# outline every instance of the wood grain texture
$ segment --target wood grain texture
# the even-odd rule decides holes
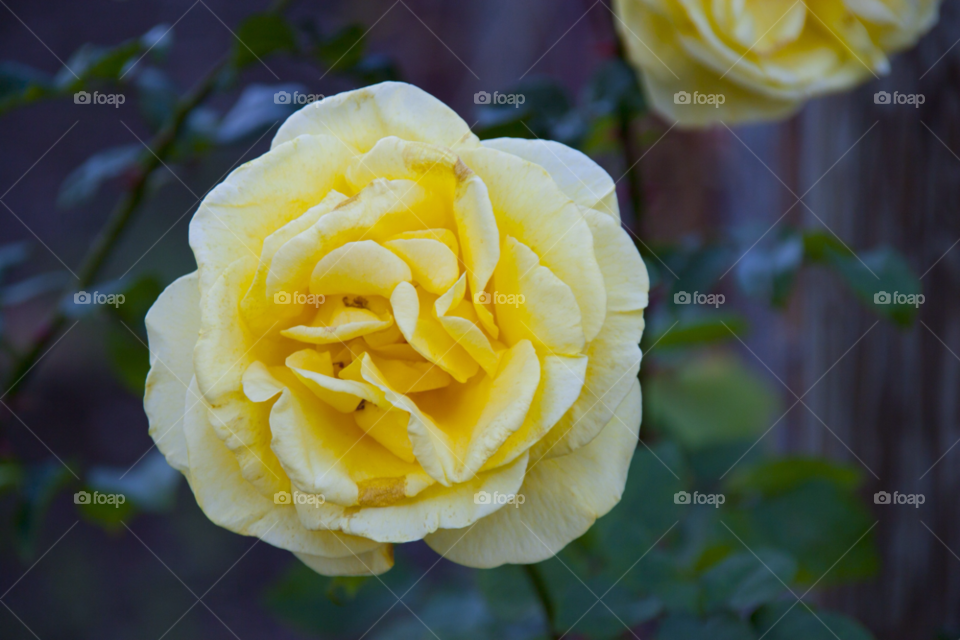
[[[882,639],[933,639],[939,631],[957,636],[960,619],[960,444],[960,403],[960,243],[960,183],[960,44],[937,61],[960,37],[960,6],[945,2],[940,23],[914,50],[895,59],[892,75],[851,93],[810,104],[798,120],[799,184],[804,191],[845,155],[805,199],[804,222],[808,227],[829,228],[858,251],[886,243],[899,249],[922,280],[926,301],[913,328],[903,332],[882,319],[833,369],[805,399],[811,409],[791,426],[791,448],[856,461],[855,455],[880,478],[865,469],[867,499],[880,490],[925,494],[923,507],[874,505],[882,567],[877,580],[830,594],[827,603],[861,619]],[[801,283],[801,342],[803,386],[808,388],[874,324],[876,317],[857,304],[832,274],[809,272]],[[923,93],[927,101],[920,107],[874,104],[873,91]]]

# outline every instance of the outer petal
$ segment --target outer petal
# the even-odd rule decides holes
[[[639,369],[642,354],[638,346],[644,326],[643,311],[647,304],[648,276],[642,260],[625,232],[608,217],[591,210],[585,210],[584,214],[594,236],[597,254],[607,293],[607,309],[606,320],[600,333],[587,347],[588,362],[584,390],[570,409],[544,438],[533,447],[533,457],[563,455],[590,441],[610,419],[614,409],[628,390]]]
[[[412,498],[389,506],[342,510],[332,517],[330,511],[306,506],[300,508],[300,519],[307,527],[337,529],[355,535],[367,537],[377,541],[398,543],[416,541],[437,530],[462,528],[488,517],[503,505],[476,500],[475,495],[482,491],[507,495],[518,493],[523,482],[529,456],[523,455],[511,463],[492,471],[481,473],[466,481],[449,487],[434,484]]]
[[[289,118],[279,129],[272,143],[275,147],[304,134],[333,136],[352,151],[362,153],[368,151],[382,138],[396,136],[406,140],[426,142],[455,148],[460,147],[477,146],[478,140],[469,127],[455,112],[433,96],[412,85],[399,82],[385,82],[353,91],[346,92],[309,104]]]
[[[227,267],[240,258],[249,257],[259,258],[264,240],[272,233],[320,202],[333,189],[350,156],[333,137],[306,137],[275,147],[269,152],[239,167],[205,197],[190,224],[189,237],[199,268],[201,293],[205,293]]]
[[[200,300],[197,271],[175,280],[159,297],[146,315],[146,325],[150,347],[150,370],[146,380],[144,405],[149,421],[149,433],[171,466],[185,474],[189,473],[186,440],[183,432],[184,400],[197,402],[199,397],[192,400],[186,392],[193,375],[193,349],[198,337],[200,326]]]
[[[270,446],[269,406],[251,402],[244,393],[242,387],[243,372],[261,355],[267,364],[272,364],[270,342],[251,337],[237,317],[241,297],[252,279],[256,268],[256,260],[248,256],[242,257],[225,269],[219,278],[201,299],[201,335],[194,350],[194,368],[199,387],[210,407],[210,421],[215,431],[237,458],[245,479],[255,485],[265,497],[289,488],[288,480]]]
[[[189,454],[191,487],[201,508],[214,523],[237,533],[259,537],[269,544],[296,552],[335,558],[343,558],[378,548],[379,544],[369,540],[327,531],[310,531],[302,527],[293,506],[275,504],[273,499],[263,496],[243,478],[235,458],[213,430],[207,418],[207,411],[203,403],[199,403],[185,416],[185,431]],[[197,394],[195,379],[191,385]]]
[[[543,167],[550,175],[559,188],[571,199],[580,206],[598,210],[619,220],[620,216],[615,183],[606,171],[586,155],[563,144],[554,141],[513,138],[497,138],[482,141],[482,146],[506,152]]]
[[[392,549],[391,545],[384,544],[374,550],[342,558],[330,558],[299,553],[295,553],[298,559],[315,571],[325,576],[363,576],[380,575],[393,567],[394,562]]]
[[[523,504],[503,508],[480,521],[469,530],[441,530],[426,537],[426,542],[435,550],[454,562],[478,568],[491,568],[507,563],[534,563],[553,556],[570,542],[585,533],[598,517],[604,515],[618,503],[623,492],[630,463],[636,447],[641,415],[640,381],[634,380],[633,386],[618,408],[611,421],[590,444],[566,456],[532,462],[518,494],[524,496]]]

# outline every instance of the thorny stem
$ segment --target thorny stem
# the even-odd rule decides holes
[[[143,201],[150,176],[163,165],[163,160],[169,155],[191,112],[205,100],[215,88],[223,71],[232,61],[228,54],[179,101],[170,120],[147,144],[152,153],[145,150],[140,163],[140,168],[131,185],[115,206],[106,223],[88,250],[77,273],[78,280],[73,290],[82,290],[92,285],[138,207]],[[61,304],[50,318],[44,323],[29,347],[15,362],[4,387],[3,396],[13,400],[29,377],[35,365],[66,324],[68,317]],[[289,4],[287,0],[279,0],[270,7],[270,12],[280,12]]]

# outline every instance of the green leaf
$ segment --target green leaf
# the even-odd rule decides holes
[[[350,69],[350,74],[359,80],[362,85],[369,85],[387,81],[400,81],[402,76],[399,69],[395,62],[388,56],[383,54],[368,54],[361,59],[355,66]]]
[[[9,490],[18,488],[22,482],[24,472],[21,463],[15,460],[8,459],[6,460],[0,460],[0,495]]]
[[[779,406],[778,398],[768,383],[746,368],[735,358],[728,356],[719,356],[692,360],[677,370],[659,373],[650,379],[646,395],[649,420],[674,437],[684,446],[692,449],[757,435],[771,426],[773,417]]]
[[[855,257],[851,258],[835,252],[827,252],[827,264],[837,271],[848,285],[867,307],[880,315],[888,318],[903,328],[911,326],[924,299],[921,283],[900,253],[890,247],[883,247],[861,254],[862,263]]]
[[[88,471],[86,479],[88,487],[101,493],[123,495],[126,501],[142,511],[157,512],[168,511],[173,508],[177,491],[182,475],[170,466],[163,455],[157,451],[152,451],[132,468],[122,467],[95,466]]]
[[[749,551],[739,552],[729,556],[705,572],[702,577],[705,608],[709,611],[716,611],[725,607],[738,612],[751,611],[765,603],[773,601],[789,590],[782,583],[791,584],[797,573],[797,564],[791,557],[779,551],[761,548],[756,550],[759,560]]]
[[[165,24],[158,24],[152,28],[140,38],[141,46],[150,51],[151,55],[156,57],[162,59],[167,55],[173,44],[174,40],[174,34],[172,26]]]
[[[174,114],[179,97],[177,88],[165,73],[155,68],[150,67],[145,69],[136,76],[136,83],[139,94],[138,104],[142,115],[153,132],[158,131]]]
[[[30,103],[52,94],[55,92],[51,77],[41,71],[20,63],[11,61],[0,62],[0,113],[19,105]]]
[[[303,106],[292,103],[293,95],[306,93],[304,85],[291,83],[279,85],[266,85],[253,83],[245,88],[235,104],[225,115],[219,126],[216,137],[218,143],[227,144],[261,133],[269,127],[286,119],[297,108]]]
[[[554,625],[557,630],[574,635],[583,635],[596,640],[617,638],[626,631],[625,627],[633,627],[655,618],[664,608],[659,598],[651,597],[639,599],[633,595],[622,585],[611,586],[613,581],[606,576],[590,576],[586,567],[572,561],[569,552],[565,551],[561,555],[537,564],[543,574],[554,605],[555,615]],[[603,603],[597,600],[602,595]]]
[[[646,110],[645,100],[636,75],[627,63],[618,58],[613,58],[600,65],[588,84],[586,90],[586,101],[588,108],[598,115],[606,116],[624,113],[630,118],[641,116]]]
[[[332,578],[327,588],[326,595],[333,602],[338,605],[343,605],[356,598],[357,594],[366,581],[371,578],[368,576],[338,576]]]
[[[765,605],[754,615],[754,626],[765,639],[778,640],[873,640],[872,634],[855,620],[839,614],[819,610],[815,616],[804,604],[791,601]]]
[[[750,295],[768,300],[776,307],[784,307],[789,297],[798,271],[803,264],[804,252],[804,239],[794,234],[789,234],[770,247],[757,247],[747,252],[737,266],[737,276],[742,289]]]
[[[11,243],[0,246],[0,282],[6,276],[8,271],[23,263],[30,255],[31,246],[29,242],[24,241]]]
[[[67,176],[61,186],[57,201],[58,205],[63,208],[71,208],[89,201],[97,192],[104,183],[133,170],[136,166],[142,150],[141,145],[124,145],[99,152],[92,156]]]
[[[580,143],[580,150],[592,157],[620,152],[620,141],[616,118],[612,116],[600,116],[589,119],[583,139]]]
[[[377,579],[362,581],[350,598],[334,583],[334,579],[319,575],[298,561],[292,561],[290,569],[275,583],[268,588],[265,594],[265,605],[280,619],[309,635],[331,640],[344,637],[359,637],[397,601],[392,592],[404,596],[404,603],[418,611],[423,591],[420,584],[416,589],[410,589],[422,575],[423,570],[416,571],[402,554],[397,554],[395,566]],[[400,615],[407,609],[397,604],[391,612]],[[377,626],[387,625],[391,616],[387,615]],[[337,601],[327,596],[332,590]]]
[[[510,622],[522,619],[534,612],[539,615],[540,606],[536,593],[523,569],[517,565],[504,565],[498,568],[477,571],[477,584],[493,614],[499,619]]]
[[[822,578],[821,586],[837,584],[870,577],[876,573],[878,562],[872,533],[867,534],[875,521],[858,496],[848,491],[842,490],[832,481],[813,479],[782,493],[761,500],[749,501],[729,510],[723,520],[749,548],[771,547],[784,551],[797,560],[799,569],[797,576],[798,582],[811,583]],[[742,544],[731,536],[730,545]]]
[[[317,57],[325,65],[328,70],[342,72],[350,69],[359,63],[363,57],[365,49],[364,42],[364,36],[365,30],[363,25],[354,23],[346,26],[327,37],[320,39],[316,44]]]
[[[64,289],[71,281],[71,276],[67,272],[57,271],[37,275],[15,283],[0,288],[0,306],[14,306],[28,301],[39,296]]]
[[[88,80],[116,80],[124,73],[126,66],[138,57],[146,49],[140,39],[133,39],[112,47],[104,47],[88,43],[83,45],[68,59],[66,65],[55,75],[54,84],[65,93],[81,89]]]
[[[50,503],[59,491],[73,480],[72,474],[59,460],[51,459],[38,463],[29,465],[24,469],[20,486],[20,499],[13,517],[13,522],[18,551],[22,557],[27,558],[33,555],[37,536],[41,526],[43,517]]]
[[[757,636],[747,623],[729,614],[709,617],[705,619],[699,619],[693,616],[680,614],[667,617],[661,625],[656,636],[657,640],[755,640]]]
[[[676,347],[687,347],[726,342],[737,339],[735,336],[745,336],[750,330],[745,318],[739,315],[723,313],[714,313],[707,315],[685,315],[676,321],[670,316],[657,317],[656,323],[646,335],[644,341],[646,350],[655,345],[658,350]]]
[[[478,123],[476,127],[477,135],[482,139],[502,137],[536,138],[551,139],[576,145],[576,141],[585,134],[585,125],[577,120],[578,116],[572,112],[570,99],[565,89],[557,81],[541,78],[535,78],[523,82],[505,91],[487,92],[478,92],[475,99]],[[518,97],[511,102],[497,103],[500,95]],[[485,104],[477,100],[489,100]]]
[[[128,521],[131,517],[135,509],[133,504],[122,495],[108,494],[86,487],[74,495],[74,500],[81,515],[85,520],[96,525],[109,532],[117,532],[123,529],[123,522]]]
[[[146,378],[150,368],[148,351],[140,341],[126,329],[112,323],[108,325],[106,339],[107,351],[114,374],[125,389],[135,396],[143,396]]]
[[[466,589],[464,584],[453,583],[433,592],[430,597],[415,609],[417,616],[411,615],[403,609],[408,615],[400,615],[385,624],[381,623],[367,636],[373,640],[435,640],[439,637],[445,640],[468,640],[501,636],[502,632],[496,633],[492,627],[492,621],[481,597],[476,591]]]
[[[707,294],[714,287],[723,273],[733,261],[727,248],[713,244],[705,244],[697,240],[693,240],[680,247],[661,254],[662,258],[678,277],[673,280],[668,296],[671,303],[675,300],[674,295],[679,292]]]
[[[812,262],[822,262],[827,260],[831,254],[837,254],[843,257],[854,257],[853,252],[833,234],[823,231],[805,231],[802,235],[802,239],[805,257]]]
[[[138,332],[142,337],[146,338],[144,320],[148,311],[162,292],[164,288],[158,279],[148,274],[135,280],[132,284],[122,291],[124,297],[122,304],[115,307],[107,307],[108,311],[126,324],[134,331]]]
[[[117,321],[109,323],[106,329],[106,346],[115,375],[124,387],[133,394],[139,396],[143,395],[146,377],[150,367],[144,319],[147,312],[163,290],[162,284],[151,276],[143,276],[122,291],[115,306],[107,306],[106,311]]]
[[[650,448],[641,445],[634,454],[621,500],[607,515],[597,521],[590,533],[600,540],[595,546],[600,549],[609,564],[620,566],[626,557],[639,555],[656,541],[682,517],[681,506],[675,503],[674,494],[685,487],[680,479],[688,475],[684,460],[679,448],[674,442],[660,442]],[[628,582],[637,574],[631,572],[624,578]],[[641,565],[648,563],[646,558]]]
[[[765,498],[780,495],[813,480],[827,481],[843,491],[853,493],[861,486],[863,475],[860,469],[852,465],[820,458],[804,457],[785,457],[761,462],[736,469],[725,484],[724,490],[731,494],[743,496],[756,493]]]
[[[233,62],[236,67],[242,68],[279,51],[295,51],[297,47],[296,35],[293,29],[283,16],[273,13],[263,13],[250,16],[241,23],[236,32],[237,37],[233,47]]]

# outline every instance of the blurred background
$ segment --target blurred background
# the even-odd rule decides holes
[[[784,123],[684,132],[647,111],[636,78],[622,60],[607,4],[578,0],[368,0],[288,3],[275,12],[264,1],[180,0],[1,1],[0,15],[0,364],[0,638],[508,638],[943,639],[960,637],[960,253],[960,8],[945,2],[939,23],[914,49],[895,58],[892,74],[848,93],[815,101]],[[644,422],[623,502],[556,558],[538,564],[539,586],[518,566],[477,572],[445,561],[420,542],[397,548],[397,566],[382,578],[330,579],[313,574],[288,553],[215,527],[199,510],[186,484],[153,449],[141,405],[148,361],[143,315],[166,284],[195,268],[186,229],[200,199],[234,167],[265,152],[277,126],[296,106],[274,102],[277,90],[328,95],[392,78],[416,84],[452,107],[482,137],[548,137],[575,146],[597,160],[617,180],[622,216],[650,270],[652,290],[643,345]],[[72,494],[81,490],[124,493],[124,505],[76,505]],[[73,304],[77,289],[126,296],[119,308]],[[873,93],[882,90],[924,94],[920,107],[874,104]],[[520,106],[475,103],[480,91],[523,94]],[[122,104],[77,104],[72,97],[78,90],[123,97]],[[724,495],[722,506],[677,503],[675,493]],[[876,293],[923,295],[923,304],[876,304]],[[714,305],[682,304],[684,293],[714,295]]]

